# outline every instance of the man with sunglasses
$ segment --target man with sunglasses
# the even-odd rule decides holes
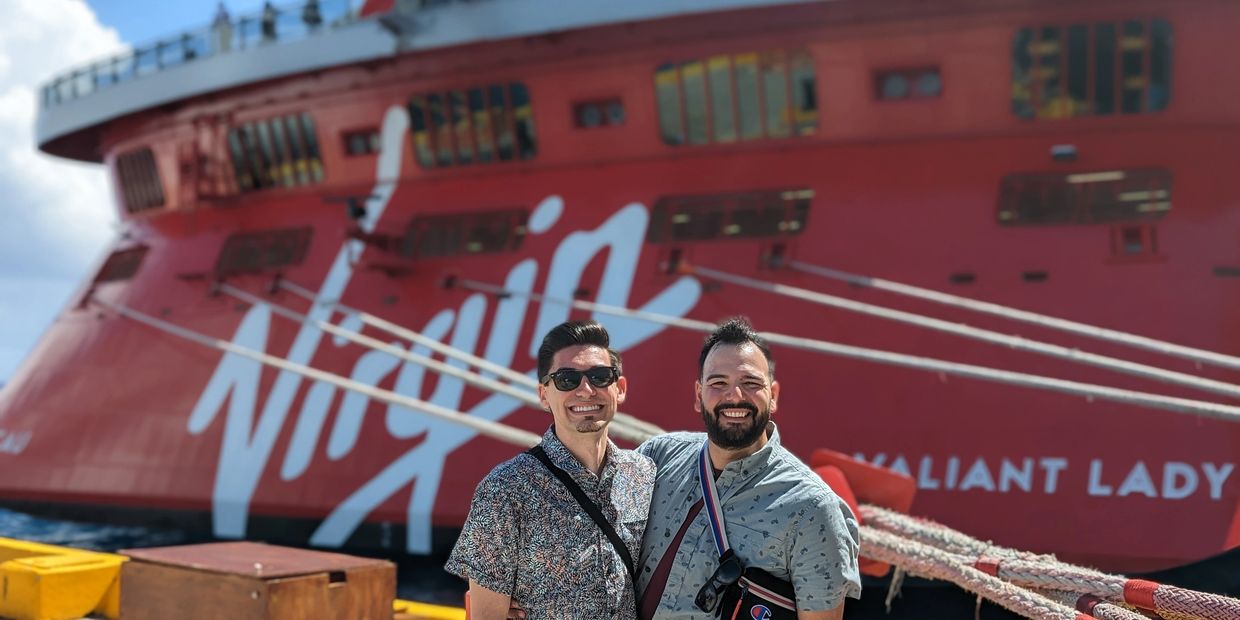
[[[634,620],[636,609],[633,561],[640,553],[655,477],[654,463],[633,451],[619,450],[608,438],[608,425],[625,397],[627,387],[619,354],[609,348],[609,335],[602,325],[592,321],[566,322],[547,332],[538,351],[539,398],[554,420],[539,446],[497,466],[476,488],[469,515],[444,570],[469,580],[471,616],[474,620],[491,620],[509,617],[511,601],[520,601],[526,618]]]
[[[776,410],[781,385],[773,379],[774,364],[768,347],[743,317],[721,323],[705,342],[699,356],[699,379],[695,383],[695,409],[702,417],[707,433],[672,433],[651,438],[637,449],[654,460],[658,468],[655,492],[641,556],[639,618],[675,620],[722,618],[769,619],[775,607],[783,604],[785,616],[806,620],[841,619],[845,596],[859,597],[860,587],[858,564],[859,533],[856,519],[845,502],[805,465],[783,447],[771,416]],[[758,592],[745,569],[761,569],[775,585],[792,586],[787,597],[772,588],[766,602],[740,604],[729,599],[729,609],[722,609],[726,591],[737,583]]]

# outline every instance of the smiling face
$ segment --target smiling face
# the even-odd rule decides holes
[[[708,354],[704,362],[702,378],[695,384],[696,398],[695,409],[702,415],[710,441],[723,449],[734,450],[748,448],[760,442],[764,444],[766,427],[775,408],[780,384],[771,380],[768,362],[760,350],[751,343],[746,342],[739,345],[717,344]]]
[[[627,383],[622,375],[614,384],[601,388],[595,387],[585,377],[570,391],[561,391],[551,382],[539,386],[538,393],[543,406],[551,411],[557,428],[557,434],[564,433],[592,434],[602,432],[614,416],[618,408],[624,401]],[[606,349],[595,345],[574,345],[557,351],[552,358],[551,371],[566,369],[585,370],[599,366],[608,367],[613,365]]]

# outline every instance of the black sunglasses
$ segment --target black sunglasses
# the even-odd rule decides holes
[[[561,391],[572,391],[580,385],[583,375],[595,388],[604,388],[616,382],[619,377],[618,367],[610,366],[597,366],[586,370],[568,369],[561,369],[543,376],[540,382],[545,385],[549,381],[553,381],[556,388]]]
[[[743,572],[743,568],[739,559],[731,548],[720,558],[720,564],[714,573],[698,592],[695,598],[695,605],[701,610],[708,613],[713,613],[718,605],[725,590],[740,580]]]

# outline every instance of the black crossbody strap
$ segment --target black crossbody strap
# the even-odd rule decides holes
[[[626,545],[622,542],[614,528],[606,519],[597,505],[587,497],[580,487],[567,472],[553,464],[541,446],[536,446],[526,451],[541,461],[570,491],[582,507],[596,523],[608,538],[621,557],[630,574],[635,592],[637,587],[636,582],[636,573],[632,557]]]

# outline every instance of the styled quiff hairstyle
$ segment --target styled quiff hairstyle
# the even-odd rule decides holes
[[[714,331],[709,334],[702,347],[699,359],[699,377],[702,376],[706,359],[715,346],[722,344],[727,345],[737,346],[747,343],[751,343],[761,351],[768,363],[770,379],[774,379],[775,364],[768,346],[753,328],[746,317],[738,316],[727,319],[719,324]]]
[[[553,328],[544,336],[538,351],[538,375],[539,381],[549,373],[554,355],[565,348],[581,345],[597,346],[607,351],[612,365],[618,369],[618,374],[623,375],[622,360],[618,352],[610,348],[610,339],[607,330],[598,322],[590,320],[588,321],[568,321]]]

